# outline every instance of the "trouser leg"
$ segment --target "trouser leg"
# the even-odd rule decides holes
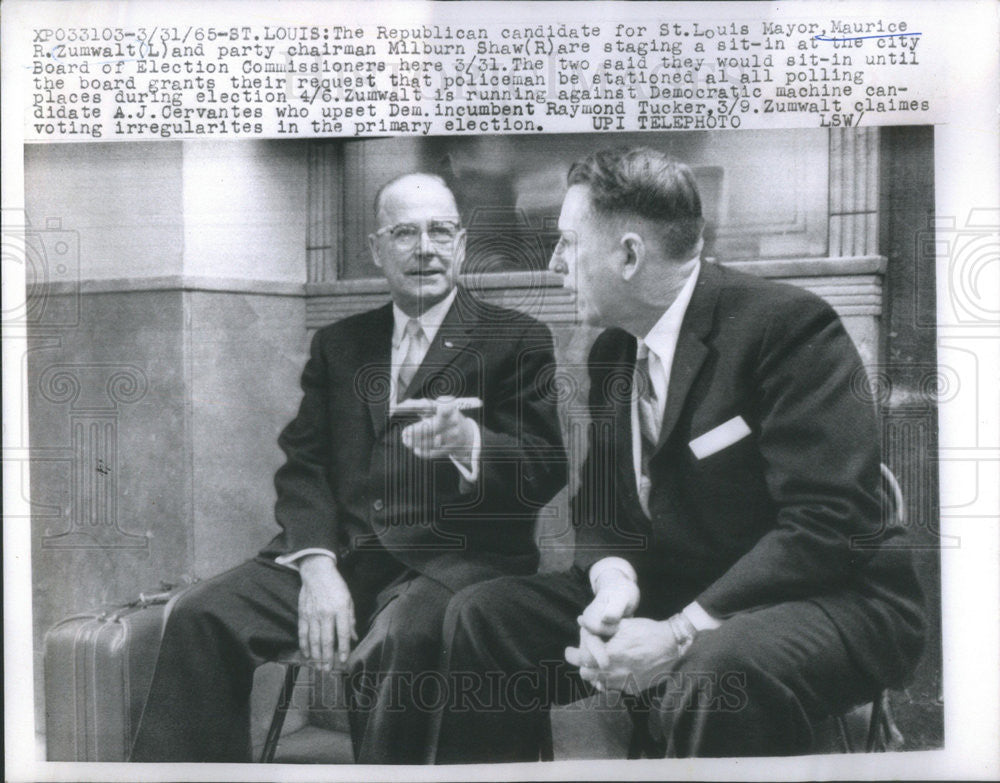
[[[444,651],[442,670],[450,689],[448,704],[439,713],[431,746],[432,760],[442,764],[538,760],[540,715],[545,707],[555,702],[570,701],[585,695],[580,680],[564,660],[565,647],[579,643],[579,631],[576,618],[591,599],[589,584],[579,571],[566,573],[502,578],[474,585],[459,592],[449,605],[444,624]]]
[[[431,717],[444,693],[438,670],[441,647],[441,623],[453,591],[426,576],[418,575],[385,589],[378,598],[375,612],[368,629],[348,660],[348,693],[352,739],[356,763],[371,764],[424,763]]]
[[[190,588],[175,604],[167,622],[148,697],[131,755],[132,761],[214,761],[243,762],[251,760],[249,701],[255,667],[297,646],[297,605],[300,582],[297,572],[262,560],[253,560]]]
[[[650,716],[650,730],[666,744],[668,756],[759,756],[809,753],[812,743],[811,720],[836,713],[872,698],[878,687],[853,661],[835,625],[821,609],[810,602],[791,602],[731,617],[719,629],[700,634],[686,654],[662,680]]]

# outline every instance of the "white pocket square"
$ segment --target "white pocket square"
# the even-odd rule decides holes
[[[693,440],[689,444],[690,449],[699,460],[707,457],[737,442],[750,434],[751,430],[743,418],[738,415]]]

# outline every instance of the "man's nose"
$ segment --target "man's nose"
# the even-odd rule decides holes
[[[427,227],[421,227],[419,235],[418,248],[420,255],[430,255],[436,252],[435,248],[429,236]]]
[[[550,271],[557,274],[564,275],[568,275],[568,267],[561,255],[561,254],[557,249],[553,254],[548,265],[549,272]]]

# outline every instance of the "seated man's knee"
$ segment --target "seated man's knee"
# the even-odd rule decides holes
[[[793,691],[768,659],[768,643],[754,644],[752,630],[744,627],[739,618],[733,618],[721,629],[700,634],[688,651],[658,683],[650,724],[653,734],[663,740],[672,753],[679,755],[739,755],[777,754],[805,749],[810,741],[808,723],[803,708]]]
[[[357,645],[353,654],[356,665],[366,669],[395,669],[411,666],[419,670],[429,667],[441,653],[442,625],[446,604],[418,596],[412,597],[404,596],[396,599],[378,613],[368,631]]]
[[[419,623],[409,621],[404,612],[398,616],[394,622],[387,627],[381,640],[382,651],[391,651],[406,658],[411,656],[423,658],[430,651],[436,654],[439,650],[441,637],[440,626],[429,622]]]
[[[229,617],[232,613],[232,600],[224,585],[220,585],[208,580],[191,587],[178,596],[169,603],[165,627],[165,634],[182,633],[187,634],[192,632],[224,629],[231,624]]]
[[[700,635],[672,670],[665,673],[658,684],[662,709],[669,711],[680,709],[715,710],[722,712],[738,711],[746,707],[752,690],[759,688],[764,670],[753,649],[741,642],[738,634],[711,631]]]
[[[481,639],[496,627],[495,614],[499,597],[504,595],[505,577],[469,586],[461,590],[452,597],[446,610],[443,626],[446,640],[457,642],[471,638]]]
[[[168,606],[169,612],[166,619],[166,632],[199,625],[218,612],[216,605],[217,598],[211,585],[198,584],[176,597]]]

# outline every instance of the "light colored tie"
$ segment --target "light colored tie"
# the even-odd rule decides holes
[[[660,407],[658,403],[655,389],[650,372],[650,353],[645,343],[640,343],[637,354],[634,382],[636,393],[641,443],[640,452],[640,475],[638,488],[640,502],[645,513],[649,516],[649,500],[651,485],[649,473],[649,463],[658,442],[661,425]]]
[[[400,365],[397,377],[397,402],[402,401],[427,351],[428,346],[426,336],[418,320],[411,318],[406,324],[404,337],[407,341],[406,353]]]

